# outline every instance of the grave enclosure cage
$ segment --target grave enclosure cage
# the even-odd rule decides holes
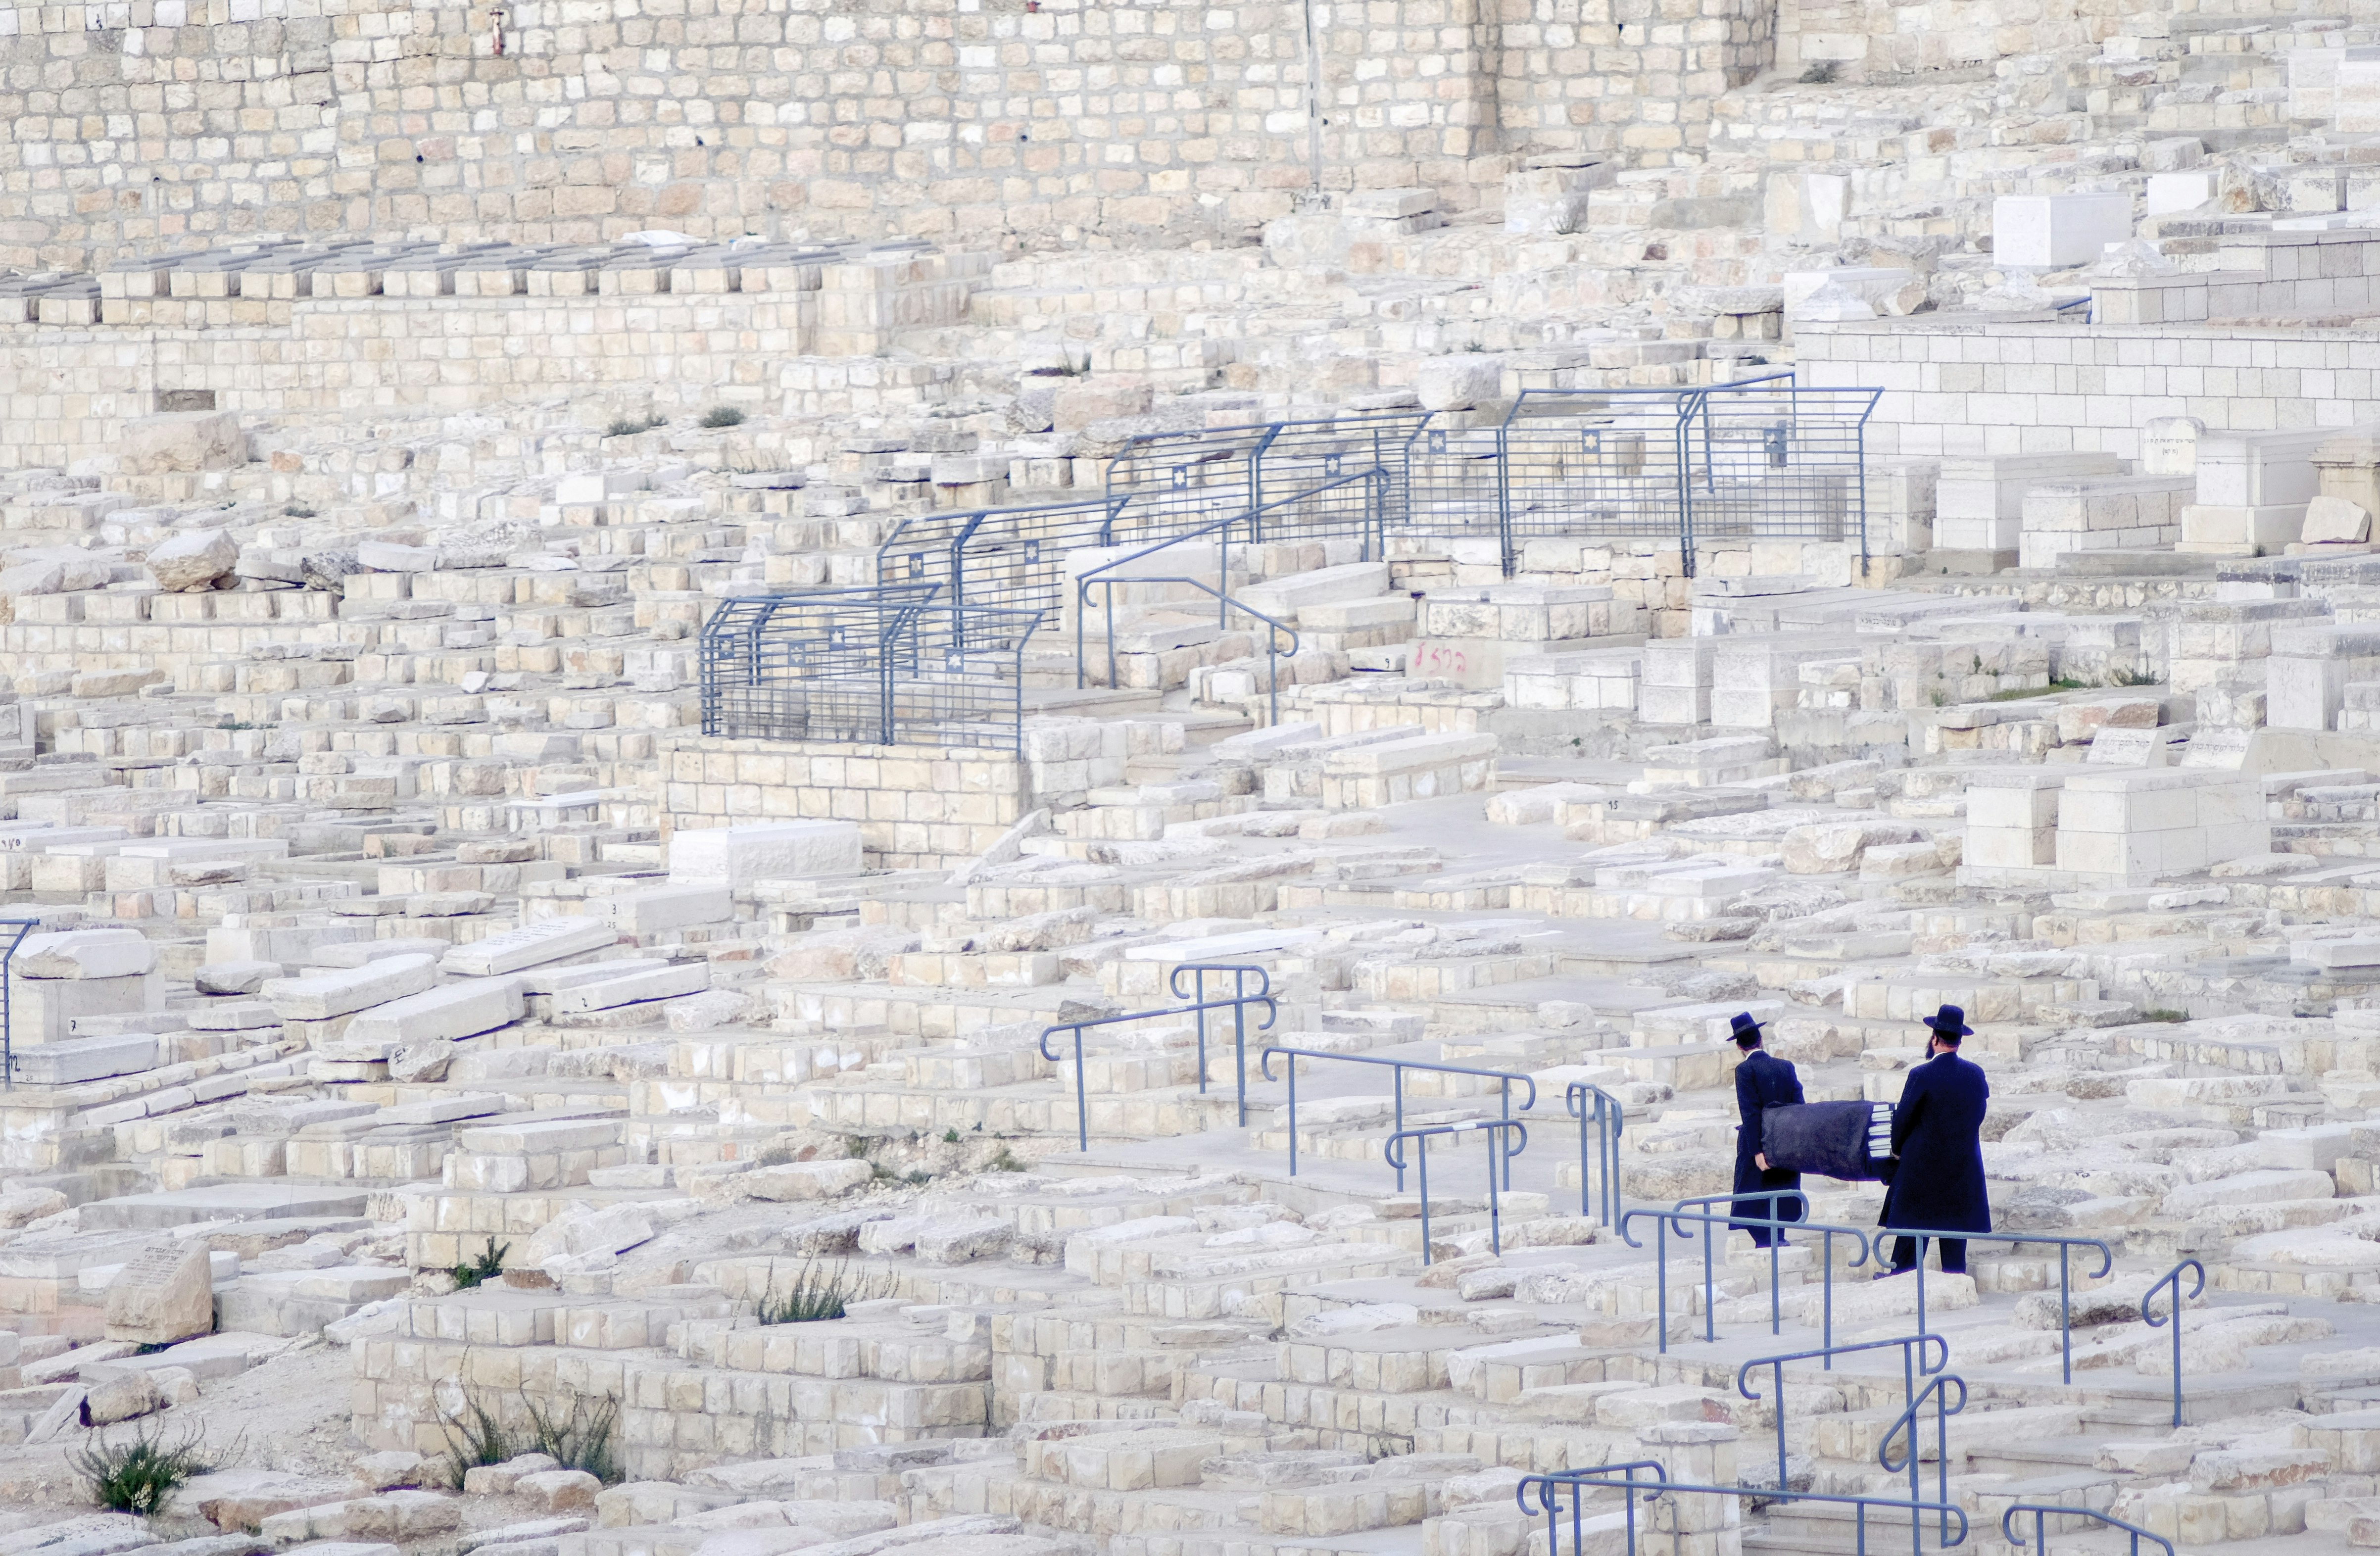
[[[720,602],[705,625],[698,647],[703,734],[719,737],[1005,750],[1021,755],[1023,655],[1042,614],[1037,610],[953,603],[939,585],[909,585],[734,598]]]
[[[1101,493],[1037,505],[918,512],[900,518],[877,551],[876,585],[727,599],[704,624],[699,656],[703,733],[726,737],[1022,750],[1026,643],[1047,618],[1065,619],[1077,577],[1129,548],[1144,558],[1182,547],[1182,563],[1231,577],[1234,547],[1332,542],[1335,560],[1424,555],[1432,541],[1494,540],[1505,577],[1513,576],[1531,540],[1674,543],[1691,577],[1699,543],[1774,540],[1852,542],[1867,556],[1865,432],[1881,390],[1802,387],[1782,372],[1716,386],[1660,389],[1523,389],[1500,416],[1399,410],[1134,436],[1110,463]]]

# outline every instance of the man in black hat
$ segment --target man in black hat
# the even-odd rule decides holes
[[[1991,1226],[1980,1147],[1980,1131],[1990,1092],[1984,1070],[1959,1056],[1960,1039],[1972,1033],[1959,1006],[1944,1004],[1924,1023],[1931,1029],[1926,1061],[1912,1068],[1894,1115],[1891,1141],[1896,1167],[1888,1188],[1880,1225],[1931,1231],[1987,1233]],[[1942,1271],[1964,1272],[1967,1239],[1944,1236],[1938,1240]],[[1877,1277],[1912,1270],[1919,1256],[1918,1238],[1896,1238],[1891,1269]]]
[[[1761,1026],[1746,1011],[1732,1017],[1732,1038],[1743,1055],[1735,1071],[1735,1087],[1741,1117],[1731,1192],[1740,1195],[1800,1188],[1800,1173],[1770,1169],[1763,1150],[1763,1114],[1767,1108],[1804,1102],[1804,1096],[1794,1065],[1767,1054],[1762,1045]],[[1756,1248],[1769,1246],[1772,1229],[1763,1222],[1803,1220],[1804,1204],[1798,1194],[1779,1194],[1774,1198],[1738,1198],[1731,1203],[1730,1216],[1758,1218],[1758,1222],[1733,1220],[1730,1226],[1747,1230]],[[1783,1246],[1782,1232],[1777,1231],[1777,1241]]]

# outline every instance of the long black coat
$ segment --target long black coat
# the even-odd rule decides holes
[[[1800,1187],[1801,1173],[1783,1170],[1762,1171],[1754,1161],[1763,1149],[1763,1113],[1767,1108],[1804,1102],[1803,1092],[1794,1065],[1755,1048],[1735,1067],[1734,1081],[1741,1120],[1737,1138],[1732,1191],[1738,1194]],[[1769,1201],[1756,1198],[1734,1200],[1730,1212],[1731,1216],[1802,1221],[1803,1204],[1794,1197]]]
[[[1912,1068],[1894,1115],[1892,1143],[1898,1164],[1888,1190],[1880,1225],[1923,1230],[1988,1232],[1990,1221],[1979,1134],[1990,1093],[1985,1071],[1953,1052],[1944,1052]]]

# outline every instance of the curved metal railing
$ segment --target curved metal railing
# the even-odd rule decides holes
[[[1902,1355],[1905,1396],[1915,1398],[1918,1378],[1943,1372],[1949,1362],[1949,1342],[1941,1335],[1922,1334],[1836,1346],[1830,1344],[1815,1349],[1748,1360],[1739,1369],[1735,1385],[1741,1397],[1757,1402],[1762,1396],[1749,1384],[1753,1368],[1767,1367],[1772,1368],[1779,1488],[1787,1484],[1787,1428],[1783,1368],[1788,1363],[1822,1358],[1825,1368],[1831,1371],[1835,1356],[1898,1347]],[[1938,1346],[1938,1359],[1927,1365],[1926,1346]]]
[[[1401,1130],[1390,1136],[1384,1144],[1384,1155],[1402,1178],[1406,1164],[1399,1143],[1408,1139],[1418,1141],[1415,1152],[1425,1266],[1433,1262],[1429,1232],[1429,1195],[1427,1178],[1427,1139],[1434,1137],[1473,1132],[1485,1132],[1488,1144],[1488,1177],[1492,1251],[1500,1257],[1500,1207],[1499,1192],[1500,1164],[1505,1180],[1509,1180],[1511,1159],[1525,1150],[1528,1137],[1524,1123],[1510,1119],[1488,1119]],[[1515,1146],[1510,1137],[1516,1133],[1520,1140]]]
[[[1937,1373],[1912,1396],[1908,1404],[1879,1440],[1878,1464],[1888,1474],[1899,1474],[1905,1468],[1910,1479],[1910,1504],[1913,1507],[1922,1501],[1921,1446],[1919,1440],[1921,1413],[1929,1399],[1934,1403],[1937,1428],[1937,1500],[1947,1504],[1949,1459],[1947,1445],[1947,1417],[1962,1412],[1969,1395],[1964,1380],[1956,1374]],[[1905,1466],[1892,1462],[1893,1442],[1905,1428],[1909,1436]],[[1943,1544],[1950,1544],[1947,1517],[1939,1529]],[[1949,1404],[1949,1390],[1954,1385],[1959,1392],[1956,1404]]]
[[[1565,1093],[1565,1111],[1580,1124],[1581,1217],[1592,1216],[1605,1225],[1615,1225],[1621,1210],[1620,1148],[1625,1115],[1620,1100],[1599,1087],[1582,1081],[1572,1081]],[[1594,1187],[1590,1166],[1590,1127],[1594,1137],[1594,1157],[1601,1175],[1600,1190]]]
[[[2085,1278],[2095,1280],[2106,1278],[2112,1271],[2114,1254],[2110,1245],[2101,1238],[2011,1232],[1970,1233],[1939,1229],[1909,1229],[1884,1227],[1875,1233],[1874,1241],[1879,1245],[1886,1237],[1905,1237],[1916,1239],[1913,1270],[1917,1295],[1917,1327],[1922,1333],[1927,1330],[1925,1258],[1927,1241],[2008,1242],[2012,1247],[2025,1243],[2059,1246],[2059,1323],[2065,1383],[2072,1382],[2070,1250],[2075,1247],[2094,1248],[2101,1254],[2101,1266]]]
[[[1650,1216],[1682,1238],[1691,1237],[1690,1225],[1702,1226],[1704,1247],[1704,1303],[1706,1343],[1716,1343],[1715,1318],[1716,1282],[1712,1228],[1744,1225],[1746,1219],[1730,1214],[1714,1214],[1653,1208],[1639,1208],[1623,1211],[1617,1227],[1622,1241],[1632,1247],[1644,1246],[1629,1232],[1630,1223],[1639,1216]],[[1666,1354],[1669,1335],[1666,1269],[1666,1236],[1656,1235],[1659,1352]],[[1866,1262],[1872,1246],[1867,1234],[1857,1228],[1803,1222],[1784,1223],[1750,1218],[1756,1224],[1788,1224],[1808,1231],[1828,1232],[1859,1239],[1862,1252],[1849,1266],[1854,1269]],[[1822,1264],[1825,1343],[1832,1344],[1831,1259]],[[1751,1198],[1801,1193],[1797,1190],[1777,1190],[1742,1197]],[[1714,1199],[1735,1197],[1718,1195]]]
[[[1946,1549],[1964,1543],[1970,1527],[1965,1510],[1948,1501],[1930,1502],[1836,1493],[1681,1483],[1669,1479],[1664,1465],[1649,1459],[1580,1470],[1524,1476],[1515,1488],[1515,1501],[1524,1517],[1547,1517],[1547,1556],[1564,1556],[1559,1495],[1563,1487],[1571,1489],[1569,1556],[1587,1556],[1584,1492],[1590,1489],[1620,1489],[1625,1515],[1625,1556],[1639,1556],[1636,1508],[1639,1492],[1648,1501],[1664,1495],[1729,1496],[1771,1502],[1806,1502],[1853,1507],[1857,1553],[1866,1556],[1868,1512],[1873,1508],[1906,1514],[1910,1519],[1912,1556],[1922,1549],[1922,1513],[1937,1513],[1947,1532],[1955,1519],[1956,1536],[1945,1532],[1939,1543]],[[1650,1478],[1638,1480],[1637,1470],[1651,1470]],[[1536,1491],[1536,1505],[1531,1506],[1531,1490]]]
[[[2020,1501],[2006,1509],[2001,1519],[2002,1537],[2020,1551],[2027,1550],[2027,1543],[2011,1526],[2021,1513],[2034,1516],[2034,1538],[2030,1547],[2033,1556],[2046,1556],[2045,1518],[2053,1514],[2092,1519],[2131,1535],[2129,1556],[2139,1556],[2141,1541],[2145,1538],[2161,1548],[2167,1556],[2176,1556],[2174,1541],[2106,1513],[2089,1509]]]
[[[1267,1081],[1276,1080],[1270,1065],[1274,1055],[1288,1055],[1293,1060],[1288,1068],[1288,1114],[1290,1174],[1298,1173],[1296,1060],[1306,1059],[1392,1067],[1395,1130],[1404,1131],[1403,1074],[1406,1070],[1468,1075],[1501,1081],[1501,1118],[1512,1118],[1511,1084],[1516,1080],[1528,1087],[1528,1095],[1520,1111],[1533,1110],[1537,1097],[1536,1079],[1525,1072],[1508,1072],[1444,1063],[1277,1046],[1269,1046],[1260,1052],[1260,1073]],[[1403,1191],[1403,1173],[1398,1171],[1398,1191]],[[1511,1188],[1508,1166],[1503,1187]]]
[[[2204,1293],[2206,1270],[2201,1261],[2193,1258],[2182,1259],[2149,1287],[2142,1298],[2142,1319],[2152,1328],[2170,1323],[2172,1330],[2173,1386],[2174,1395],[2172,1424],[2177,1428],[2182,1425],[2184,1414],[2180,1316],[2185,1302]],[[2158,1292],[2171,1287],[2171,1308],[2168,1319],[2160,1319],[2152,1312],[2152,1304]],[[2180,1278],[2185,1271],[2195,1272],[2195,1285],[2186,1294],[2181,1290]]]
[[[1077,1022],[1057,1023],[1044,1028],[1036,1042],[1042,1058],[1054,1064],[1063,1064],[1063,1056],[1050,1050],[1049,1039],[1057,1033],[1072,1031],[1074,1039],[1074,1056],[1078,1104],[1078,1148],[1087,1151],[1087,1100],[1085,1076],[1085,1032],[1089,1028],[1190,1014],[1206,1010],[1231,1008],[1244,1013],[1246,1006],[1259,1004],[1265,1008],[1265,1017],[1258,1025],[1258,1030],[1269,1029],[1278,1014],[1277,1003],[1269,994],[1212,1001],[1203,1001],[1183,1006],[1088,1018]]]
[[[1235,1056],[1235,1088],[1239,1126],[1247,1124],[1245,1054],[1246,1029],[1245,1001],[1271,997],[1269,969],[1255,965],[1187,963],[1176,966],[1169,977],[1169,990],[1175,998],[1197,1002],[1196,1034],[1198,1059],[1197,1088],[1202,1095],[1208,1088],[1206,985],[1208,974],[1232,974]],[[1193,988],[1186,991],[1181,987],[1184,974],[1195,974]],[[1247,986],[1251,975],[1258,981],[1252,992]]]

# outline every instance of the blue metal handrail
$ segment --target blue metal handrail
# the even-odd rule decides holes
[[[1740,1396],[1755,1402],[1762,1397],[1750,1385],[1749,1379],[1754,1368],[1770,1367],[1774,1379],[1779,1484],[1780,1489],[1787,1485],[1787,1432],[1783,1368],[1788,1363],[1821,1358],[1827,1370],[1831,1370],[1834,1356],[1896,1347],[1900,1351],[1904,1372],[1904,1396],[1915,1398],[1918,1378],[1941,1372],[1949,1363],[1949,1342],[1940,1335],[1922,1334],[1836,1346],[1832,1344],[1791,1354],[1754,1358],[1740,1367],[1735,1383]],[[1927,1344],[1938,1347],[1938,1358],[1929,1366],[1925,1360]]]
[[[1922,1512],[1937,1512],[1947,1531],[1953,1517],[1958,1522],[1955,1538],[1946,1532],[1940,1542],[1945,1549],[1963,1544],[1970,1528],[1966,1512],[1955,1503],[1917,1501],[1848,1494],[1683,1483],[1669,1480],[1663,1465],[1647,1460],[1585,1469],[1527,1475],[1515,1487],[1516,1504],[1525,1518],[1543,1513],[1548,1519],[1547,1556],[1563,1556],[1556,1496],[1562,1487],[1571,1489],[1572,1556],[1587,1556],[1582,1524],[1585,1489],[1620,1489],[1626,1513],[1626,1556],[1636,1556],[1636,1499],[1640,1491],[1647,1502],[1664,1494],[1728,1496],[1773,1502],[1791,1501],[1854,1507],[1856,1550],[1865,1556],[1868,1508],[1885,1509],[1910,1515],[1913,1554],[1922,1549]],[[1635,1477],[1639,1469],[1651,1469],[1653,1477],[1642,1481]],[[1531,1506],[1531,1489],[1537,1491],[1537,1506]]]
[[[1673,1229],[1681,1238],[1690,1237],[1689,1223],[1704,1226],[1705,1258],[1704,1289],[1706,1319],[1706,1343],[1715,1343],[1715,1278],[1711,1254],[1710,1227],[1745,1224],[1747,1218],[1691,1212],[1672,1209],[1639,1208],[1623,1211],[1618,1228],[1622,1241],[1632,1247],[1643,1247],[1630,1234],[1629,1225],[1637,1216],[1653,1216],[1664,1229]],[[1668,1343],[1666,1259],[1666,1236],[1656,1234],[1659,1352],[1666,1355]],[[1754,1224],[1792,1225],[1810,1231],[1830,1232],[1861,1239],[1862,1253],[1851,1265],[1853,1269],[1865,1262],[1870,1251],[1868,1234],[1857,1228],[1809,1222],[1761,1222],[1751,1217]],[[1828,1260],[1822,1277],[1827,1291],[1825,1341],[1831,1345],[1831,1264]],[[1782,1195],[1799,1190],[1766,1191]]]
[[[1433,1137],[1471,1132],[1485,1132],[1488,1144],[1488,1188],[1492,1251],[1500,1257],[1500,1210],[1498,1186],[1500,1156],[1505,1179],[1509,1179],[1511,1159],[1525,1150],[1527,1137],[1525,1124],[1515,1119],[1492,1119],[1398,1130],[1384,1144],[1384,1156],[1402,1176],[1406,1164],[1399,1142],[1408,1139],[1417,1140],[1416,1158],[1425,1266],[1433,1262],[1429,1234],[1429,1198],[1427,1173],[1427,1139]],[[1512,1143],[1509,1133],[1518,1133],[1519,1144]]]
[[[1937,1373],[1911,1397],[1909,1404],[1884,1434],[1879,1443],[1878,1464],[1888,1474],[1899,1474],[1903,1466],[1892,1463],[1892,1444],[1905,1427],[1909,1435],[1906,1468],[1910,1480],[1910,1502],[1913,1506],[1922,1499],[1922,1482],[1919,1416],[1927,1400],[1934,1402],[1937,1430],[1937,1498],[1948,1503],[1949,1455],[1947,1450],[1947,1417],[1963,1411],[1968,1396],[1967,1385],[1958,1374]],[[1943,1543],[1949,1544],[1948,1519],[1943,1521],[1940,1532]],[[1957,1386],[1958,1404],[1947,1404],[1950,1385]]]
[[[2029,1243],[2057,1245],[2059,1248],[2059,1314],[2064,1382],[2072,1383],[2070,1257],[2074,1246],[2095,1248],[2102,1256],[2102,1265],[2086,1278],[2099,1280],[2112,1272],[2114,1253],[2105,1239],[2041,1234],[2000,1232],[1975,1233],[1934,1229],[1883,1228],[1875,1233],[1874,1241],[1879,1245],[1886,1237],[1910,1237],[1917,1240],[1913,1270],[1917,1288],[1917,1327],[1922,1333],[1927,1329],[1925,1273],[1926,1245],[1929,1240],[2004,1241],[2013,1246]]]
[[[13,959],[28,934],[40,927],[42,921],[38,916],[0,916],[0,930],[14,930],[13,935],[0,951],[0,1088],[13,1089],[14,1068],[13,1051]]]
[[[1106,630],[1109,671],[1108,686],[1116,689],[1115,614],[1111,590],[1120,584],[1167,583],[1186,585],[1211,596],[1219,602],[1219,618],[1235,609],[1264,623],[1269,629],[1266,643],[1269,667],[1269,723],[1279,724],[1278,666],[1282,652],[1281,635],[1288,637],[1286,651],[1293,659],[1301,643],[1298,633],[1285,624],[1193,576],[1135,576],[1124,578],[1100,578],[1085,582],[1086,594],[1093,582],[1107,590]],[[1083,675],[1078,657],[1078,683]],[[1083,614],[1078,611],[1078,635]]]
[[[2044,1523],[2047,1515],[2055,1514],[2093,1519],[2131,1535],[2129,1556],[2139,1556],[2141,1540],[2145,1538],[2161,1547],[2167,1556],[2175,1556],[2176,1549],[2173,1540],[2097,1510],[2020,1501],[2006,1509],[2001,1518],[2002,1537],[2019,1550],[2026,1550],[2026,1543],[2010,1526],[2020,1513],[2033,1514],[2034,1529],[2031,1549],[2034,1556],[2046,1556]]]
[[[2185,1301],[2204,1294],[2207,1273],[2202,1262],[2193,1258],[2183,1259],[2150,1286],[2143,1295],[2141,1307],[2143,1321],[2153,1328],[2170,1322],[2172,1329],[2174,1394],[2172,1424],[2178,1429],[2184,1422],[2180,1317]],[[2153,1297],[2170,1284],[2173,1293],[2168,1319],[2159,1319],[2152,1311]],[[2187,1270],[2195,1273],[2195,1284],[2187,1295],[2180,1288],[2180,1276]]]
[[[1191,963],[1175,966],[1169,979],[1169,989],[1175,998],[1204,1002],[1207,974],[1233,974],[1235,1065],[1235,1087],[1239,1126],[1247,1124],[1245,1056],[1246,1026],[1244,1000],[1271,996],[1269,969],[1255,965]],[[1201,1007],[1196,1017],[1198,1064],[1197,1088],[1202,1095],[1207,1091],[1207,1015]],[[1180,984],[1184,974],[1195,974],[1194,989],[1184,991]],[[1259,982],[1251,994],[1247,981],[1252,975]]]
[[[1796,1227],[1821,1234],[1822,1337],[1824,1344],[1832,1344],[1832,1236],[1855,1230],[1801,1221],[1785,1221],[1781,1216],[1781,1205],[1788,1197],[1800,1201],[1804,1217],[1810,1209],[1807,1197],[1801,1190],[1789,1188],[1693,1197],[1677,1201],[1671,1209],[1682,1210],[1690,1207],[1749,1200],[1767,1202],[1769,1214],[1765,1218],[1731,1214],[1730,1227],[1760,1227],[1771,1232],[1767,1246],[1771,1265],[1772,1334],[1781,1333],[1781,1252],[1784,1228]],[[1713,1276],[1714,1251],[1711,1227],[1705,1225],[1704,1235],[1706,1284]],[[1857,1269],[1866,1262],[1872,1250],[1865,1234],[1861,1234],[1862,1250],[1848,1267]]]
[[[1621,1100],[1601,1088],[1580,1080],[1569,1084],[1565,1096],[1565,1111],[1580,1124],[1581,1217],[1592,1216],[1605,1226],[1615,1224],[1621,1210],[1620,1147],[1625,1114]],[[1589,1167],[1589,1126],[1594,1130],[1597,1158],[1602,1181],[1600,1192],[1595,1191]]]
[[[1243,1008],[1251,1004],[1262,1004],[1267,1012],[1257,1029],[1269,1029],[1278,1013],[1277,1003],[1269,994],[1202,1002],[1166,1009],[1112,1015],[1074,1022],[1054,1024],[1043,1029],[1036,1044],[1043,1058],[1053,1064],[1063,1064],[1062,1056],[1049,1050],[1049,1039],[1057,1032],[1073,1031],[1078,1101],[1078,1137],[1080,1149],[1087,1150],[1087,1102],[1084,1071],[1084,1035],[1087,1028],[1189,1014],[1208,1009]]]
[[[1293,1061],[1287,1072],[1290,1174],[1297,1174],[1296,1090],[1297,1059],[1310,1059],[1392,1067],[1395,1128],[1401,1133],[1404,1128],[1403,1072],[1409,1069],[1439,1073],[1468,1075],[1500,1080],[1501,1118],[1511,1119],[1511,1084],[1517,1080],[1528,1087],[1528,1097],[1520,1109],[1524,1112],[1534,1108],[1537,1094],[1535,1078],[1524,1072],[1507,1072],[1435,1062],[1318,1051],[1270,1045],[1260,1053],[1260,1072],[1267,1081],[1277,1079],[1270,1068],[1274,1055],[1289,1055]],[[1398,1192],[1402,1192],[1403,1176],[1400,1169],[1397,1180]],[[1508,1163],[1503,1187],[1511,1187]]]

